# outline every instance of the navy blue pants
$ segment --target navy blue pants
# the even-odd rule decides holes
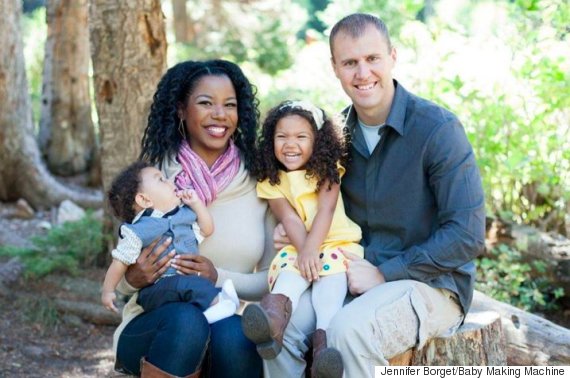
[[[241,327],[241,319],[237,314],[209,325],[200,309],[190,303],[174,302],[162,306],[151,312],[142,313],[129,322],[120,335],[117,348],[116,368],[125,373],[140,375],[140,360],[143,356],[152,364],[169,373],[178,376],[187,376],[201,367],[208,377],[245,378],[256,378],[262,375],[262,362],[253,343],[244,336]]]
[[[155,283],[140,290],[137,302],[147,312],[151,311],[165,304],[173,302],[187,302],[193,304],[203,311],[207,309],[216,296],[220,291],[207,279],[193,275],[175,275],[162,278]]]

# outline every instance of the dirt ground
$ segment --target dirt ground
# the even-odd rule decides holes
[[[83,272],[79,277],[51,277],[36,283],[25,285],[22,279],[3,287],[0,291],[0,378],[20,377],[33,378],[37,377],[86,378],[123,376],[113,372],[112,338],[115,326],[99,326],[88,323],[75,316],[58,314],[53,304],[54,298],[75,300],[80,292],[81,300],[98,303],[98,290],[104,276],[104,269],[95,269]],[[29,220],[12,218],[15,208],[13,204],[0,204],[0,245],[25,245],[29,236],[45,232],[45,225],[52,220],[50,212],[37,212],[34,218]],[[0,258],[0,264],[6,262],[6,258]]]
[[[54,319],[54,310],[45,299],[53,298],[55,285],[44,282],[25,288],[20,285],[11,285],[12,294],[0,297],[0,377],[111,377],[120,376],[113,372],[112,337],[114,326],[98,326],[87,323],[74,316],[64,316],[58,320]],[[102,277],[103,271],[85,272],[93,277]],[[66,293],[61,290],[56,296],[64,298]]]

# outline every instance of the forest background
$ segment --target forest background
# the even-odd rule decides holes
[[[143,0],[139,1],[73,0],[0,0],[0,202],[0,213],[4,236],[0,240],[0,296],[25,313],[22,322],[34,324],[40,334],[50,335],[70,322],[57,291],[34,297],[32,288],[60,290],[74,277],[100,279],[113,241],[109,214],[102,214],[102,194],[117,171],[136,158],[155,84],[167,68],[186,59],[224,58],[238,63],[257,87],[262,113],[285,98],[308,99],[334,114],[350,103],[331,71],[327,32],[341,16],[357,11],[374,13],[385,20],[399,54],[394,76],[410,90],[450,109],[461,119],[477,156],[486,195],[488,239],[486,252],[478,260],[478,289],[497,299],[552,320],[566,327],[570,326],[570,167],[570,4],[564,0],[215,0]],[[62,202],[69,199],[88,211],[73,223],[61,220]],[[17,361],[6,369],[18,370]],[[27,292],[15,299],[13,292]],[[14,348],[3,351],[15,356]]]

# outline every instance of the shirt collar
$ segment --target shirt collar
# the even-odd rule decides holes
[[[385,125],[390,127],[403,136],[405,135],[405,130],[406,112],[409,95],[408,91],[399,83],[394,78],[393,80],[395,88],[395,92],[390,111],[387,118]],[[351,133],[355,134],[355,128],[358,124],[358,119],[354,106],[351,105],[342,112],[346,115],[345,121],[345,125],[348,126]]]
[[[133,224],[140,220],[143,216],[147,216],[155,218],[159,218],[166,217],[176,214],[180,208],[180,206],[176,206],[175,208],[166,213],[164,213],[159,210],[154,209],[150,208],[144,209],[142,210],[136,215],[131,223]]]
[[[401,136],[405,136],[405,130],[406,112],[409,94],[405,88],[394,79],[395,92],[390,111],[385,124],[389,126],[399,133]]]

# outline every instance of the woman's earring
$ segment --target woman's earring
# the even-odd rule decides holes
[[[185,128],[182,119],[180,119],[178,128],[179,132],[184,140],[186,140]]]

